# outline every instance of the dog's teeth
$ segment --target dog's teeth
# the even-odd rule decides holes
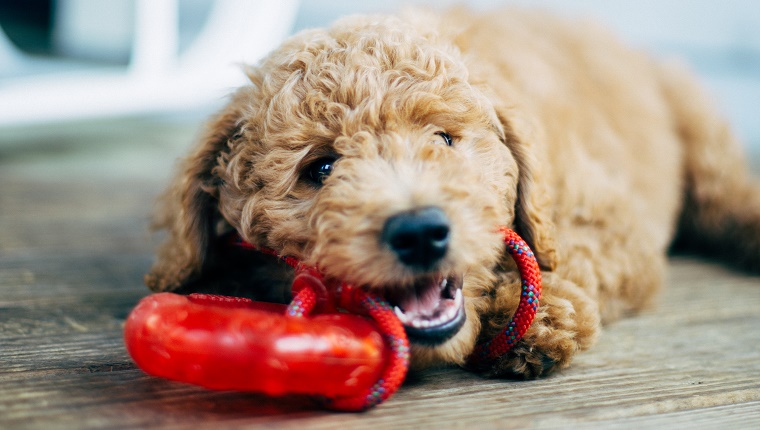
[[[441,303],[441,308],[439,308],[434,317],[427,318],[421,315],[415,316],[406,313],[398,306],[393,307],[394,312],[399,319],[404,325],[419,329],[427,329],[433,327],[437,327],[447,323],[455,318],[464,301],[463,294],[461,289],[454,289],[453,299],[448,299]],[[445,278],[441,283],[441,287],[445,288],[449,284]]]
[[[463,294],[461,289],[457,289],[455,293],[455,295],[454,299],[455,305],[454,309],[458,309],[462,304],[463,302]]]
[[[446,288],[446,287],[448,283],[448,279],[446,278],[444,278],[441,283],[440,285],[442,289]]]
[[[394,306],[393,309],[396,315],[400,318],[406,317],[405,316],[403,312],[398,306]]]
[[[458,309],[456,306],[452,306],[448,308],[447,309],[445,313],[445,317],[447,320],[451,320],[455,315]]]
[[[396,315],[402,323],[404,323],[408,322],[408,317],[398,306],[394,306],[394,308],[393,309]]]

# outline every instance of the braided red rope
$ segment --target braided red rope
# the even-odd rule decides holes
[[[502,226],[499,231],[503,233],[508,252],[516,263],[522,280],[520,301],[517,309],[503,331],[492,339],[478,344],[468,360],[468,364],[479,369],[492,365],[498,358],[506,354],[516,343],[520,341],[532,323],[539,304],[542,283],[540,269],[533,253],[523,239],[513,231]]]
[[[296,278],[293,284],[293,298],[286,310],[286,316],[301,318],[311,315],[322,301],[332,308],[338,307],[353,312],[367,315],[376,323],[378,331],[382,334],[391,351],[388,363],[384,369],[380,379],[363,393],[359,395],[324,400],[327,407],[342,411],[363,411],[383,402],[396,392],[403,382],[408,370],[410,358],[409,342],[404,328],[389,304],[384,300],[372,294],[347,284],[342,283],[332,291],[328,291],[323,282],[321,274],[315,269],[301,263],[293,257],[281,256],[271,249],[257,247],[238,238],[235,242],[238,246],[259,251],[271,255],[276,256],[296,270]]]
[[[287,316],[299,318],[306,317],[316,311],[325,312],[334,311],[338,308],[366,315],[373,319],[391,349],[390,361],[383,371],[381,378],[362,395],[325,400],[326,406],[336,410],[349,411],[360,411],[368,409],[388,399],[402,384],[407,373],[410,359],[409,343],[403,326],[389,304],[377,296],[342,282],[330,292],[325,285],[322,275],[317,269],[305,265],[293,257],[279,255],[275,250],[257,247],[235,236],[233,240],[234,245],[276,256],[296,270],[296,277],[292,287],[293,299],[286,311]],[[509,351],[523,336],[533,321],[541,293],[541,274],[534,255],[526,243],[513,230],[503,227],[498,229],[504,236],[504,241],[510,254],[517,264],[522,280],[522,291],[518,307],[504,331],[491,340],[478,344],[469,359],[470,364],[479,368],[486,366]]]
[[[410,358],[409,351],[409,343],[403,326],[388,303],[371,294],[344,284],[336,292],[336,300],[344,309],[360,310],[374,320],[379,331],[383,336],[391,350],[390,361],[386,366],[379,380],[363,394],[354,396],[331,399],[325,399],[326,406],[335,410],[348,411],[362,411],[370,408],[386,400],[401,386],[407,373]],[[318,298],[315,289],[311,285],[301,284],[301,289],[295,293],[292,301],[285,312],[288,316],[301,318],[309,316],[315,308]]]

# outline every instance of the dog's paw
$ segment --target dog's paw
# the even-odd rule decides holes
[[[539,346],[534,339],[525,338],[506,354],[499,358],[489,367],[485,369],[485,376],[499,378],[532,379],[548,375],[557,370],[568,366],[573,356],[579,349],[577,343],[570,341],[561,342],[556,345],[546,345],[546,342],[539,342],[544,345]]]
[[[526,379],[541,377],[568,366],[577,352],[587,349],[595,341],[600,329],[599,305],[587,296],[584,291],[572,283],[548,274],[544,281],[544,289],[539,308],[532,325],[523,338],[514,348],[491,364],[484,372],[487,376]],[[492,327],[501,318],[496,318],[488,324]],[[502,316],[511,312],[501,312]],[[493,303],[498,307],[499,301]],[[489,337],[495,332],[490,331]]]

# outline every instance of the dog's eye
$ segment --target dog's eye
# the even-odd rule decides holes
[[[305,170],[304,173],[305,178],[317,185],[322,185],[327,178],[332,172],[334,168],[333,166],[336,160],[334,157],[325,157],[317,160],[308,165]]]
[[[439,137],[435,140],[436,143],[440,143],[444,144],[448,146],[452,146],[453,144],[453,140],[451,136],[447,133],[442,131],[435,134]]]

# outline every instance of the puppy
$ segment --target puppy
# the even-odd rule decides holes
[[[245,240],[320,267],[326,275],[374,291],[396,306],[413,344],[413,365],[464,364],[478,340],[492,337],[501,330],[517,306],[521,279],[495,228],[512,227],[531,245],[543,272],[544,292],[536,318],[523,340],[485,372],[489,375],[533,378],[567,366],[575,354],[593,344],[603,323],[640,310],[650,303],[663,282],[667,250],[677,233],[695,248],[710,246],[752,269],[760,268],[760,186],[747,175],[740,149],[724,120],[712,109],[706,96],[685,70],[657,63],[643,54],[624,47],[602,29],[530,11],[508,10],[480,15],[460,9],[440,14],[417,12],[404,16],[349,17],[324,30],[307,30],[292,37],[257,65],[246,69],[251,83],[239,89],[209,127],[197,148],[186,158],[165,197],[156,223],[168,233],[145,283],[155,291],[214,292],[287,302],[293,273],[273,258],[235,249],[219,239],[233,230]]]

